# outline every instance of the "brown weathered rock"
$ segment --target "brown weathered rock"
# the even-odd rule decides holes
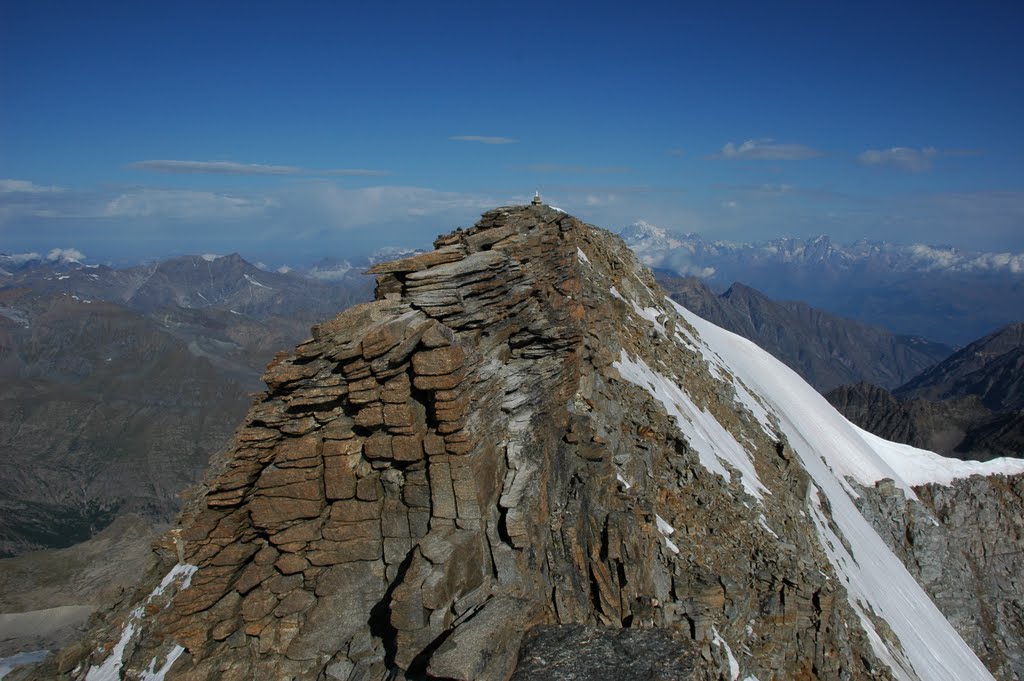
[[[463,366],[466,357],[463,349],[458,346],[449,346],[418,352],[412,358],[413,368],[417,375],[428,376],[433,376],[450,374]]]

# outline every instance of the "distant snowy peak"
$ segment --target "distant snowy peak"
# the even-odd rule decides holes
[[[640,220],[621,230],[620,235],[628,245],[645,265],[655,268],[663,268],[670,267],[681,274],[698,276],[704,278],[711,277],[715,272],[714,266],[702,265],[698,263],[691,264],[691,259],[700,252],[699,246],[703,244],[698,236],[694,235],[679,236],[645,221]]]
[[[664,229],[642,220],[638,220],[623,230],[620,235],[627,241],[631,239],[637,240],[641,239],[660,240],[669,240],[668,232]]]
[[[346,260],[340,261],[333,261],[329,263],[320,263],[314,266],[305,272],[305,276],[314,279],[322,281],[340,281],[344,279],[352,273],[354,268],[352,264]]]
[[[674,249],[685,248],[691,235],[680,236],[662,228],[642,220],[640,220],[627,227],[620,232],[620,236],[636,251],[638,246],[642,246],[644,250],[652,252],[665,249]]]
[[[410,257],[424,252],[423,249],[392,246],[387,246],[378,249],[368,257],[369,264],[372,265],[381,262]]]
[[[621,230],[620,235],[646,265],[674,270],[680,273],[708,277],[720,269],[723,261],[735,263],[823,266],[841,269],[874,268],[903,272],[997,272],[1013,274],[1024,273],[1024,253],[967,251],[953,247],[921,244],[900,244],[863,240],[843,245],[835,244],[826,234],[804,239],[787,237],[754,243],[707,240],[697,234],[678,235],[669,230],[640,221]]]

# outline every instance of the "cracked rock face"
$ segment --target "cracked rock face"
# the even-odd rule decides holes
[[[1021,606],[1021,594],[1024,589],[1024,553],[1019,549],[1024,535],[1024,477],[984,478],[975,476],[948,487],[931,484],[914,489],[921,503],[909,502],[902,493],[884,482],[866,491],[859,507],[892,550],[897,554],[943,613],[997,678],[1024,679],[1024,610]]]
[[[175,530],[163,540],[164,566],[98,621],[87,640],[63,653],[38,673],[80,679],[102,667],[129,679],[160,672],[168,679],[460,679],[585,678],[598,659],[657,678],[716,679],[828,679],[894,678],[869,643],[821,544],[808,508],[809,477],[783,436],[766,428],[738,400],[734,384],[714,375],[700,353],[673,340],[676,331],[691,337],[696,332],[664,302],[651,276],[619,239],[547,206],[519,206],[488,211],[476,226],[437,239],[435,251],[376,266],[378,298],[313,329],[313,338],[272,362],[265,376],[267,390],[237,431],[235,447],[216,464]],[[678,378],[695,408],[750,454],[750,471],[720,462],[709,468],[698,431],[688,436],[652,393],[620,374],[625,356]],[[591,662],[550,658],[551,646],[595,652]],[[515,671],[525,632],[531,632],[519,671]]]

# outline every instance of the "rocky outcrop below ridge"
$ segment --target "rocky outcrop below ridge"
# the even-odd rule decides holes
[[[1020,608],[1024,569],[1024,555],[1019,548],[1024,533],[1024,476],[1009,477],[975,477],[955,481],[952,485],[928,484],[915,489],[919,503],[910,503],[892,484],[882,483],[866,491],[858,505],[892,550],[897,554],[947,618],[998,679],[1024,679],[1024,611]]]
[[[607,663],[635,678],[720,679],[983,679],[992,677],[857,508],[854,478],[866,488],[887,477],[910,503],[919,503],[887,450],[840,417],[813,389],[761,350],[670,303],[621,240],[548,206],[505,207],[486,213],[476,226],[438,238],[434,251],[375,266],[377,297],[313,329],[312,339],[273,360],[265,376],[267,386],[175,529],[158,546],[164,561],[136,591],[98,617],[87,639],[43,664],[36,678],[108,679],[315,679],[320,680],[582,678]],[[984,467],[947,472],[953,477],[1015,469]],[[947,468],[920,455],[909,466]],[[550,653],[573,645],[580,660]]]

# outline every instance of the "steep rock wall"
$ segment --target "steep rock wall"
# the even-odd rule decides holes
[[[998,679],[1024,679],[1024,609],[1021,596],[1024,591],[1024,554],[1020,549],[1024,536],[1024,476],[980,477],[976,476],[946,485],[931,484],[914,488],[919,501],[910,501],[888,481],[866,490],[859,507],[884,540],[901,559],[943,613]]]

